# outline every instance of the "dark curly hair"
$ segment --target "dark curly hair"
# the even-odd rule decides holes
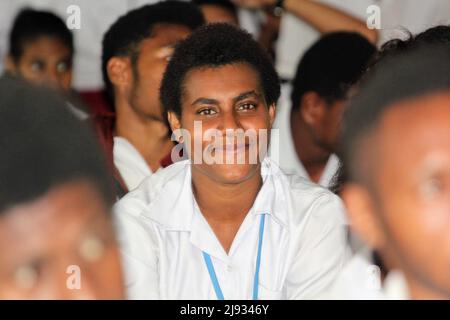
[[[208,24],[200,28],[189,37],[178,44],[174,54],[167,68],[163,78],[160,93],[160,98],[166,114],[170,111],[175,113],[176,115],[181,116],[181,99],[183,87],[183,83],[187,73],[191,70],[201,68],[215,68],[227,65],[239,63],[244,63],[250,66],[259,76],[260,84],[264,94],[265,100],[268,105],[276,103],[280,95],[280,84],[278,76],[268,55],[262,47],[247,32],[225,23]]]
[[[133,10],[120,17],[109,29],[105,34],[103,40],[102,65],[102,70],[103,78],[109,98],[113,101],[113,87],[107,73],[107,63],[113,57],[131,57],[133,68],[136,68],[137,59],[139,54],[138,49],[142,41],[152,36],[153,28],[156,24],[166,23],[185,26],[193,30],[205,23],[204,17],[200,10],[195,4],[178,1],[166,1],[141,7]]]

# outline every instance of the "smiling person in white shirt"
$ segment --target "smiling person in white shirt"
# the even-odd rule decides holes
[[[253,165],[246,153],[244,164],[216,164],[196,163],[195,156],[206,152],[209,145],[201,140],[202,151],[187,149],[190,159],[175,164],[146,179],[140,187],[123,198],[116,206],[115,210],[124,263],[126,282],[129,298],[136,299],[302,299],[313,298],[332,282],[346,260],[347,254],[346,234],[347,228],[340,200],[330,192],[296,176],[286,177],[273,161],[262,154]],[[201,28],[178,45],[164,75],[161,90],[161,99],[173,131],[183,129],[190,134],[179,137],[187,145],[195,145],[198,134],[194,129],[194,121],[201,121],[204,130],[215,129],[225,135],[229,130],[270,129],[275,115],[275,103],[279,95],[279,83],[277,75],[266,53],[246,32],[225,24],[213,24]],[[231,145],[233,157],[244,151],[260,150],[267,139],[257,139],[257,145]]]

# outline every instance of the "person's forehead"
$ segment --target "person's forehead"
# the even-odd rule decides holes
[[[379,124],[377,127],[375,140],[378,145],[378,151],[380,158],[382,164],[409,166],[414,164],[419,161],[422,156],[426,156],[428,153],[441,151],[446,152],[450,155],[450,91],[410,99],[399,102],[392,106],[381,116]]]
[[[71,54],[71,49],[60,39],[56,37],[48,36],[41,36],[37,38],[29,41],[27,41],[22,44],[23,48],[23,54],[31,56],[33,55],[40,54],[46,56],[62,55],[67,56]]]
[[[199,96],[211,94],[217,96],[231,96],[245,92],[254,91],[259,94],[261,93],[259,79],[257,73],[248,65],[244,63],[236,63],[217,67],[208,67],[192,69],[187,74],[185,78],[183,87],[185,92],[189,98],[193,98]]]
[[[93,222],[103,218],[106,213],[106,206],[100,195],[90,183],[85,181],[69,183],[54,188],[49,192],[39,198],[23,204],[19,204],[2,213],[0,217],[0,227],[2,230],[0,238],[0,244],[5,238],[28,239],[44,239],[57,237],[59,233],[64,233],[64,237],[70,238],[71,234],[76,234],[79,230]]]
[[[438,135],[437,130],[427,130],[427,128],[446,127],[450,120],[450,89],[449,91],[430,94],[425,96],[408,99],[394,104],[382,115],[380,123],[381,132],[392,133],[409,132],[415,135],[419,138],[428,136],[428,133]]]
[[[160,47],[165,46],[172,45],[185,38],[190,35],[192,31],[189,27],[179,24],[160,23],[153,26],[151,36],[145,39],[141,43],[141,47],[142,49],[154,47]]]
[[[49,35],[41,35],[37,37],[32,39],[25,40],[22,44],[22,45],[30,47],[55,47],[67,49],[70,49],[64,41],[64,40],[57,36]]]

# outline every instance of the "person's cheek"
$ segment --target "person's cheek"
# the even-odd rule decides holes
[[[71,73],[68,73],[64,74],[61,81],[62,89],[66,91],[69,91],[71,89],[72,79],[72,75]]]
[[[92,292],[92,295],[100,299],[122,299],[124,293],[121,266],[118,250],[116,246],[112,245],[105,249],[104,257],[97,263],[87,266],[88,270],[88,278],[84,281],[89,281],[89,287]]]

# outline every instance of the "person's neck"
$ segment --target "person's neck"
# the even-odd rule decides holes
[[[319,182],[331,154],[329,151],[320,146],[315,143],[310,130],[302,119],[297,111],[291,111],[290,122],[291,132],[297,156],[303,165],[311,180],[316,183]]]
[[[160,168],[160,162],[171,150],[173,144],[168,135],[168,130],[167,126],[162,120],[144,116],[137,114],[127,102],[124,101],[116,103],[116,112],[115,135],[127,139],[138,151],[143,157],[152,171],[154,172]]]
[[[233,241],[243,221],[253,205],[255,200],[262,185],[262,180],[259,167],[253,176],[243,182],[236,184],[223,184],[215,181],[197,169],[193,165],[192,174],[192,181],[194,194],[199,207],[203,215],[213,230],[226,252],[228,253],[231,247]]]

